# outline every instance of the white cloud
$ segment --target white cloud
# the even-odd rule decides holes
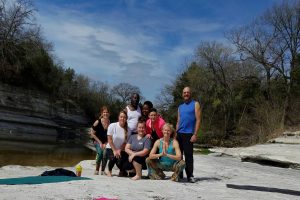
[[[195,37],[204,33],[217,30],[222,26],[216,23],[207,23],[202,20],[188,19],[166,19],[162,20],[159,18],[137,22],[130,22],[125,18],[119,18],[119,16],[117,21],[112,15],[106,17],[106,21],[97,19],[102,19],[106,16],[101,15],[80,13],[79,11],[56,7],[48,7],[47,12],[38,14],[38,19],[44,29],[44,33],[49,41],[54,43],[55,52],[57,56],[63,60],[66,66],[74,68],[76,72],[84,74],[95,80],[107,82],[110,84],[116,84],[120,82],[128,82],[139,87],[145,97],[153,101],[160,88],[165,84],[170,82],[186,58],[192,55],[195,47]],[[165,33],[172,33],[179,39],[173,44],[166,44],[170,38],[164,38]]]

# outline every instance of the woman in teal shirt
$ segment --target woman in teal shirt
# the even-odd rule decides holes
[[[178,177],[180,172],[182,172],[185,167],[185,163],[182,157],[178,142],[175,138],[176,138],[174,129],[172,125],[167,122],[163,127],[163,138],[156,141],[151,151],[149,157],[145,160],[148,168],[148,174],[150,179],[160,180],[165,178],[163,171],[174,171],[173,175],[171,176],[171,180],[178,181]]]

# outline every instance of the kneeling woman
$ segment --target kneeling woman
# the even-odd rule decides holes
[[[142,175],[142,168],[146,169],[146,162],[145,164],[146,156],[148,155],[151,148],[151,140],[147,137],[145,137],[146,132],[145,123],[144,121],[139,121],[137,127],[137,134],[133,135],[131,135],[126,145],[125,150],[126,152],[129,156],[126,166],[126,170],[130,170],[134,168],[136,174],[132,179],[132,180],[136,180],[141,179]]]
[[[182,155],[180,150],[178,141],[175,138],[175,133],[174,129],[172,125],[167,122],[163,127],[163,138],[156,141],[151,151],[149,157],[145,160],[148,168],[149,179],[164,179],[165,175],[162,171],[172,171],[174,172],[171,177],[171,180],[178,181],[178,177],[185,167],[185,163],[182,159]]]
[[[127,173],[123,170],[123,166],[127,159],[128,159],[128,155],[126,154],[124,150],[127,138],[127,115],[124,111],[120,111],[118,119],[118,122],[114,123],[111,123],[108,127],[107,133],[108,139],[108,143],[106,147],[107,158],[109,159],[108,166],[108,170],[109,170],[107,174],[108,176],[112,176],[112,170],[115,164],[117,165],[120,170],[119,176],[123,176]]]

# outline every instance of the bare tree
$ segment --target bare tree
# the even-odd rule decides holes
[[[234,30],[226,36],[236,45],[238,52],[240,52],[242,59],[250,59],[254,61],[266,71],[267,91],[269,99],[272,103],[271,96],[271,79],[274,74],[278,75],[283,78],[285,85],[285,98],[282,113],[282,119],[281,124],[283,126],[288,118],[287,113],[291,99],[291,89],[294,83],[293,76],[295,69],[297,56],[300,51],[300,1],[284,1],[280,4],[275,4],[271,9],[267,10],[264,14],[249,25]]]
[[[227,34],[228,39],[233,42],[234,46],[235,44],[240,55],[241,61],[250,60],[255,61],[258,65],[258,67],[262,68],[265,74],[267,86],[266,90],[268,99],[271,99],[270,90],[271,79],[274,72],[274,65],[280,57],[280,55],[274,55],[272,45],[276,39],[274,34],[268,32],[269,27],[263,24],[259,19],[248,25],[233,30]]]
[[[237,79],[239,75],[235,73],[235,72],[238,67],[234,59],[233,55],[233,51],[229,48],[220,43],[214,42],[202,42],[199,46],[196,53],[199,64],[203,66],[210,71],[213,76],[211,77],[213,81],[212,84],[214,88],[219,88],[217,89],[221,91],[214,91],[216,100],[222,101],[222,109],[224,114],[223,119],[224,117],[224,133],[228,133],[228,129],[232,129],[232,123],[235,123],[233,106],[234,100],[234,96],[232,88],[233,88],[233,84],[231,84],[233,80]]]
[[[282,120],[282,127],[285,123],[287,119],[288,120],[293,123],[291,119],[287,114],[290,109],[291,97],[291,89],[293,86],[295,81],[294,78],[294,74],[296,70],[296,66],[297,58],[300,52],[300,1],[298,0],[296,1],[284,1],[280,4],[275,5],[274,7],[266,12],[264,16],[264,19],[268,25],[272,27],[275,35],[276,35],[276,44],[274,44],[275,47],[274,54],[280,55],[279,63],[278,61],[274,67],[283,78],[285,82],[286,88],[286,94],[284,102]]]
[[[35,43],[39,45],[41,44],[40,39],[40,29],[36,24],[34,19],[34,15],[35,9],[32,4],[30,0],[18,0],[13,2],[5,0],[0,0],[0,60],[1,74],[5,74],[8,70],[11,74],[19,71],[21,67],[20,58],[24,49],[30,42],[31,44]]]
[[[121,83],[113,87],[111,92],[113,96],[117,98],[118,99],[120,99],[124,107],[124,104],[125,106],[127,102],[128,103],[133,92],[134,93],[138,93],[141,97],[141,94],[140,89],[136,86],[134,86],[128,83]]]
[[[172,92],[175,91],[174,84],[172,85],[165,85],[165,87],[161,90],[160,94],[156,96],[156,100],[155,101],[156,107],[162,115],[168,110],[170,105],[172,104],[174,100],[173,97]]]

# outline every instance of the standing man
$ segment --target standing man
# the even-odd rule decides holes
[[[139,104],[140,100],[140,97],[138,93],[133,93],[131,96],[130,103],[127,107],[126,105],[125,112],[127,113],[128,119],[127,117],[128,131],[128,140],[130,136],[134,134],[137,134],[137,128],[138,120],[141,116],[141,109]]]
[[[199,101],[192,100],[191,95],[191,90],[189,87],[185,87],[182,94],[184,102],[179,106],[178,111],[178,115],[176,128],[177,132],[177,139],[179,143],[180,149],[185,158],[186,166],[185,170],[186,172],[188,182],[194,183],[195,181],[193,174],[193,145],[197,140],[197,134],[199,130],[200,126],[200,118],[201,114]],[[183,173],[179,176],[183,177]]]

